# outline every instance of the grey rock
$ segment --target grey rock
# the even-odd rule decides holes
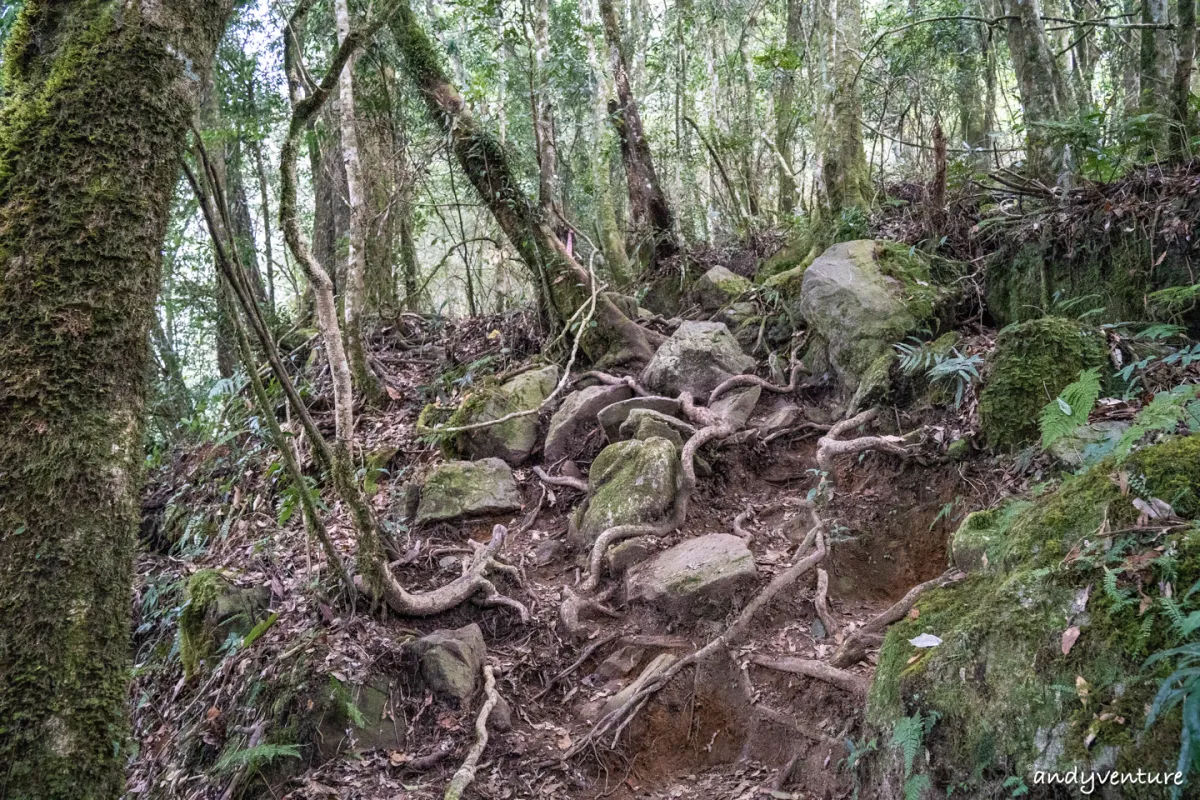
[[[711,534],[687,540],[631,568],[626,574],[625,582],[626,596],[629,601],[640,601],[676,615],[690,614],[701,615],[711,614],[722,615],[734,606],[738,596],[753,583],[756,575],[755,561],[744,540],[731,534]]]
[[[1095,463],[1101,460],[1114,450],[1117,444],[1131,425],[1130,421],[1106,420],[1081,426],[1071,433],[1054,442],[1049,449],[1050,453],[1069,467],[1078,467]]]
[[[437,694],[464,700],[474,694],[486,656],[486,646],[481,630],[474,622],[464,627],[452,630],[437,630],[407,645],[418,659],[421,677],[429,688]]]
[[[736,340],[723,323],[687,321],[681,324],[671,337],[659,347],[642,374],[642,383],[647,387],[666,394],[676,395],[685,391],[689,392],[698,400],[704,402],[715,387],[731,376],[751,372],[756,364],[755,360],[744,353]]]
[[[507,513],[520,510],[521,498],[510,467],[499,458],[489,458],[478,461],[457,461],[444,463],[434,468],[425,480],[417,513],[417,524]]]
[[[605,529],[619,524],[652,523],[663,518],[673,506],[680,466],[676,447],[666,439],[652,438],[644,441],[630,440],[609,445],[594,461],[589,476],[589,499],[579,527],[584,544],[590,546]]]
[[[712,404],[710,410],[730,424],[735,431],[740,430],[746,425],[760,399],[762,390],[760,386],[749,386],[736,388],[728,391]]]
[[[579,445],[589,432],[598,425],[597,414],[616,403],[632,399],[633,393],[629,386],[621,385],[616,386],[598,385],[573,392],[565,398],[550,420],[544,446],[544,460],[548,463],[575,456]]]
[[[677,399],[651,396],[652,397],[636,397],[609,405],[597,413],[597,418],[607,437],[610,442],[616,442],[621,440],[620,430],[621,426],[635,409],[650,409],[668,415],[675,415],[680,413],[681,405]]]

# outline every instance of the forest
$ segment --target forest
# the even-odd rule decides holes
[[[17,0],[0,10],[0,800],[598,800],[880,800],[1200,797],[1200,275],[1200,98],[1194,90],[1197,0],[327,0]]]

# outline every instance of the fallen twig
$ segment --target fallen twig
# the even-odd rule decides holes
[[[777,658],[755,653],[751,655],[750,662],[769,669],[812,677],[834,685],[858,696],[866,696],[869,683],[865,677],[837,668],[818,660],[789,657]]]

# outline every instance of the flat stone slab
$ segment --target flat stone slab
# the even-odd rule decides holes
[[[521,509],[521,497],[510,467],[500,458],[488,458],[477,461],[453,461],[439,465],[428,475],[423,486],[417,512],[417,524],[510,513]]]
[[[722,616],[735,606],[738,596],[754,582],[756,575],[755,561],[744,540],[731,534],[711,534],[687,540],[629,569],[625,580],[626,596],[629,601],[641,601],[677,615],[688,614]]]

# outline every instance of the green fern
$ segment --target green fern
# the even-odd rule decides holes
[[[1138,443],[1148,434],[1160,432],[1171,432],[1182,422],[1186,422],[1191,430],[1200,427],[1200,409],[1196,402],[1198,385],[1184,385],[1156,394],[1150,404],[1141,410],[1130,427],[1121,438],[1114,451],[1118,461],[1122,461],[1130,455]]]
[[[1046,405],[1040,413],[1039,425],[1042,435],[1042,447],[1046,449],[1087,422],[1088,416],[1099,398],[1101,389],[1099,370],[1094,368],[1081,372],[1077,380],[1065,387],[1059,396]]]
[[[904,800],[921,800],[926,792],[930,790],[931,786],[930,778],[926,775],[922,774],[917,774],[907,778],[903,788],[904,796]]]
[[[220,774],[228,773],[244,767],[254,770],[275,760],[282,758],[301,758],[298,746],[293,744],[260,744],[253,747],[242,748],[242,740],[235,739],[227,745],[222,755],[213,768],[213,772]]]
[[[1114,611],[1119,611],[1134,604],[1134,600],[1130,594],[1118,588],[1117,583],[1118,573],[1106,567],[1104,569],[1105,575],[1103,581],[1103,587],[1106,595],[1113,604]]]
[[[924,727],[920,713],[912,716],[901,718],[894,724],[892,744],[900,750],[904,758],[906,778],[911,776],[913,764],[922,742],[924,735]]]
[[[1187,625],[1187,617],[1183,609],[1177,601],[1172,597],[1162,596],[1160,600],[1161,605],[1170,621],[1172,631],[1178,632],[1182,632]]]

